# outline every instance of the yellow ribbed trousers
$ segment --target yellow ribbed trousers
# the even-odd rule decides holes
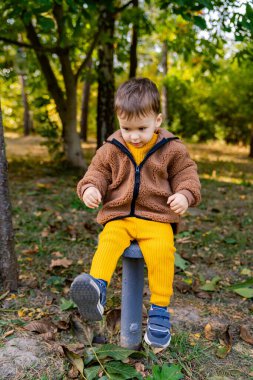
[[[92,262],[90,273],[93,277],[105,280],[109,284],[118,261],[120,257],[133,240],[137,241],[142,252],[148,271],[149,286],[151,294],[150,302],[160,306],[166,306],[170,303],[170,298],[173,292],[174,262],[174,252],[175,252],[173,231],[170,224],[151,221],[133,217],[127,218],[108,222],[105,226],[99,237],[99,243]]]

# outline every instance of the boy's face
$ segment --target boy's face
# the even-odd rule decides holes
[[[150,113],[150,114],[146,116],[134,117],[128,120],[126,117],[118,116],[119,123],[123,139],[128,143],[138,148],[141,148],[151,140],[154,134],[160,126],[162,122],[162,114],[155,115],[154,113]]]

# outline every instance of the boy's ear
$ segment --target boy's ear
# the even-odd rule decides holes
[[[157,115],[156,122],[156,127],[159,128],[163,121],[163,117],[162,113],[161,113]]]

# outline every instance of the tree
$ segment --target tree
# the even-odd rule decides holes
[[[130,51],[130,64],[129,75],[129,79],[134,77],[136,76],[137,66],[138,65],[137,54],[138,37],[139,31],[139,16],[138,12],[139,0],[133,0],[133,7],[136,12],[135,17],[133,21],[132,30],[131,42]]]
[[[101,37],[98,46],[98,59],[99,61],[97,70],[98,80],[97,114],[97,146],[100,147],[109,135],[113,133],[114,127],[114,93],[115,89],[113,61],[114,53],[114,41],[115,19],[115,9],[114,0],[111,0],[106,3],[101,3],[99,7],[99,23],[98,27],[101,32]]]
[[[99,148],[109,135],[113,133],[114,129],[114,95],[115,89],[114,66],[114,59],[115,51],[114,44],[116,39],[115,34],[115,22],[118,15],[131,5],[134,0],[131,0],[118,8],[118,2],[114,0],[107,0],[109,1],[99,3],[99,17],[98,28],[101,34],[98,45],[98,67],[97,71],[98,81],[97,119],[97,144]]]
[[[8,171],[5,150],[4,135],[2,119],[1,104],[0,105],[0,288],[7,289],[11,291],[16,291],[18,286],[18,273],[17,260],[14,249],[14,238],[12,222],[11,211],[11,207],[8,184]]]
[[[90,60],[87,66],[87,74],[83,85],[82,94],[81,112],[80,129],[80,136],[83,141],[87,141],[88,123],[89,102],[90,96],[90,89],[92,80],[91,79],[92,60]]]
[[[14,3],[10,0],[4,0],[0,6],[1,15],[4,15],[0,28],[0,40],[13,45],[28,49],[32,49],[35,53],[42,72],[44,76],[50,96],[54,99],[56,107],[62,126],[62,135],[64,151],[67,161],[75,166],[85,166],[81,150],[80,138],[77,132],[77,85],[79,77],[83,69],[88,63],[97,42],[99,34],[96,30],[96,20],[95,13],[92,13],[95,5],[86,10],[82,1],[71,2],[48,0],[39,3],[31,2],[28,8],[26,0],[21,0],[18,4]],[[86,41],[86,52],[81,62],[78,58],[83,51],[83,46]],[[18,41],[18,34],[23,33],[23,42]],[[91,22],[93,22],[92,27],[92,32],[90,31]]]

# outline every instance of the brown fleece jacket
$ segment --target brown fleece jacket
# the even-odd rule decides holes
[[[157,142],[139,166],[136,165],[133,158],[128,150],[119,130],[110,136],[105,144],[98,149],[85,175],[79,182],[77,186],[77,193],[81,200],[84,192],[89,186],[94,186],[100,191],[103,201],[103,207],[98,211],[97,222],[103,225],[111,220],[133,216],[160,222],[173,223],[178,223],[181,217],[173,212],[167,204],[168,197],[177,192],[185,195],[190,206],[196,206],[200,201],[200,184],[197,172],[197,166],[190,157],[183,143],[171,133],[159,127]]]

